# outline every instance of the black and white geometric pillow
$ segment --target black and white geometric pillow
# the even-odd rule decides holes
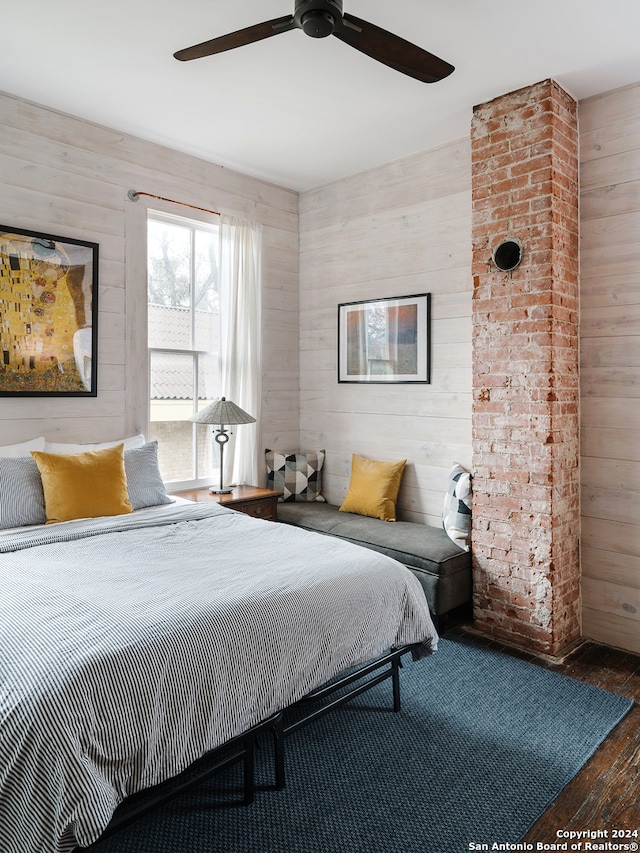
[[[325,502],[325,498],[321,495],[322,483],[322,469],[325,457],[325,451],[305,452],[292,452],[273,450],[265,450],[265,456],[267,471],[267,487],[284,493],[279,500],[283,502],[298,501],[302,502],[317,501]]]
[[[470,550],[469,539],[471,527],[472,490],[471,481],[471,474],[463,468],[458,463],[454,463],[448,478],[442,517],[443,527],[450,539],[466,552]]]

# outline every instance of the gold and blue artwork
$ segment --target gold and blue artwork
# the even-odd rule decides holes
[[[98,244],[88,242],[0,226],[0,395],[96,395],[97,315],[97,284]]]

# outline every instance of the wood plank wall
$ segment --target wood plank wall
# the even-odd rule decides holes
[[[469,141],[465,139],[304,194],[299,199],[300,229],[298,248],[298,195],[180,153],[0,93],[0,223],[100,242],[99,395],[96,399],[0,398],[0,445],[44,434],[57,440],[88,441],[117,438],[146,428],[146,379],[143,305],[146,292],[144,234],[146,203],[129,203],[125,193],[133,188],[260,221],[264,224],[262,444],[283,449],[326,448],[325,495],[338,504],[346,493],[353,451],[381,459],[409,459],[399,502],[399,516],[439,526],[444,484],[452,461],[471,466],[471,190]],[[595,640],[640,652],[640,385],[640,84],[581,102],[581,366],[583,634]],[[339,302],[431,291],[432,295],[432,384],[428,386],[338,385],[336,364],[337,306]]]
[[[581,454],[583,635],[604,643],[640,653],[640,84],[581,101],[579,112],[581,159]]]
[[[300,436],[302,449],[326,449],[323,491],[329,502],[341,503],[348,487],[352,452],[382,460],[408,459],[398,503],[399,517],[439,526],[447,474],[453,461],[471,466],[471,208],[470,141],[465,139],[300,195]],[[421,293],[432,293],[432,368],[430,385],[337,384],[337,305],[344,302]]]
[[[43,435],[50,439],[84,442],[108,440],[147,430],[146,301],[146,252],[145,233],[147,205],[196,218],[200,215],[186,208],[143,199],[133,204],[126,196],[131,188],[263,223],[263,379],[262,442],[271,446],[298,443],[298,194],[185,155],[0,93],[0,224],[99,242],[99,362],[97,398],[0,398],[0,445]]]

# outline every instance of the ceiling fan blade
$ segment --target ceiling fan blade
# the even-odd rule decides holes
[[[337,38],[374,59],[400,72],[426,83],[438,82],[454,71],[454,66],[417,46],[383,29],[349,14],[344,13],[342,24],[337,26],[333,34]]]
[[[297,27],[293,16],[285,16],[256,25],[177,51],[174,55],[177,60],[185,61],[204,57],[219,53],[255,42],[275,35]]]

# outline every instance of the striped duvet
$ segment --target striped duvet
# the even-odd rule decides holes
[[[215,505],[177,505],[115,518],[51,525],[0,537],[0,848],[3,853],[64,853],[96,841],[124,797],[179,773],[198,757],[296,700],[337,673],[397,645],[422,641],[426,650],[435,650],[437,639],[420,584],[406,568],[384,556],[335,539],[252,518]]]

